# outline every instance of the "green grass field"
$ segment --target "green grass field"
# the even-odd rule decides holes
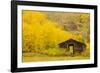
[[[23,62],[37,62],[41,61],[39,62],[44,61],[55,61],[68,60],[85,60],[91,58],[88,56],[83,56],[85,55],[81,56],[72,56],[74,57],[70,56],[50,56],[42,54],[38,54],[28,53],[23,53]]]

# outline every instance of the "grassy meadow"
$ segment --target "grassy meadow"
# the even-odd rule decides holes
[[[90,57],[90,14],[88,13],[80,13],[64,12],[60,12],[38,11],[33,11],[23,10],[22,15],[22,58],[23,62],[30,62],[47,61],[51,61],[68,60],[80,60],[89,59]],[[67,48],[63,48],[63,49],[58,46],[58,44],[64,41],[65,41],[69,39],[74,39],[85,44],[86,44],[86,48],[85,52],[84,52],[80,54],[77,53],[73,56],[70,55],[70,51],[69,53],[66,49]]]

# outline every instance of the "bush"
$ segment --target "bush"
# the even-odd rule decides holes
[[[66,49],[62,48],[64,49],[60,48],[50,48],[46,49],[42,49],[39,51],[38,52],[38,53],[45,54],[49,56],[61,56],[68,55],[66,53]]]

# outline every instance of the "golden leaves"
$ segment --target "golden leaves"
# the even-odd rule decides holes
[[[51,20],[47,18],[47,16],[44,12],[32,11],[23,11],[23,50],[32,50],[36,52],[44,50],[52,48],[54,48],[54,52],[58,47],[58,44],[62,42],[72,38],[72,39],[76,39],[77,40],[82,41],[83,38],[81,34],[77,35],[77,36],[68,31],[65,31],[58,23]]]

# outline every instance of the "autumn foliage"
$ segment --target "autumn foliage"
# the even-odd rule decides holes
[[[62,25],[62,24],[56,21],[51,20],[49,19],[47,14],[43,12],[35,11],[25,11],[24,9],[23,14],[22,19],[23,17],[23,24],[22,22],[23,26],[22,31],[23,37],[22,35],[23,41],[22,39],[23,45],[23,53],[28,52],[39,53],[51,55],[56,55],[60,54],[58,55],[66,54],[65,51],[66,50],[63,50],[59,49],[59,48],[58,44],[62,42],[71,38],[72,38],[79,41],[85,43],[85,45],[87,41],[85,40],[84,39],[82,35],[83,34],[77,33],[79,34],[74,34],[73,32],[67,31],[65,29]],[[86,17],[81,16],[81,19],[83,19]],[[83,20],[80,22],[84,22]]]

